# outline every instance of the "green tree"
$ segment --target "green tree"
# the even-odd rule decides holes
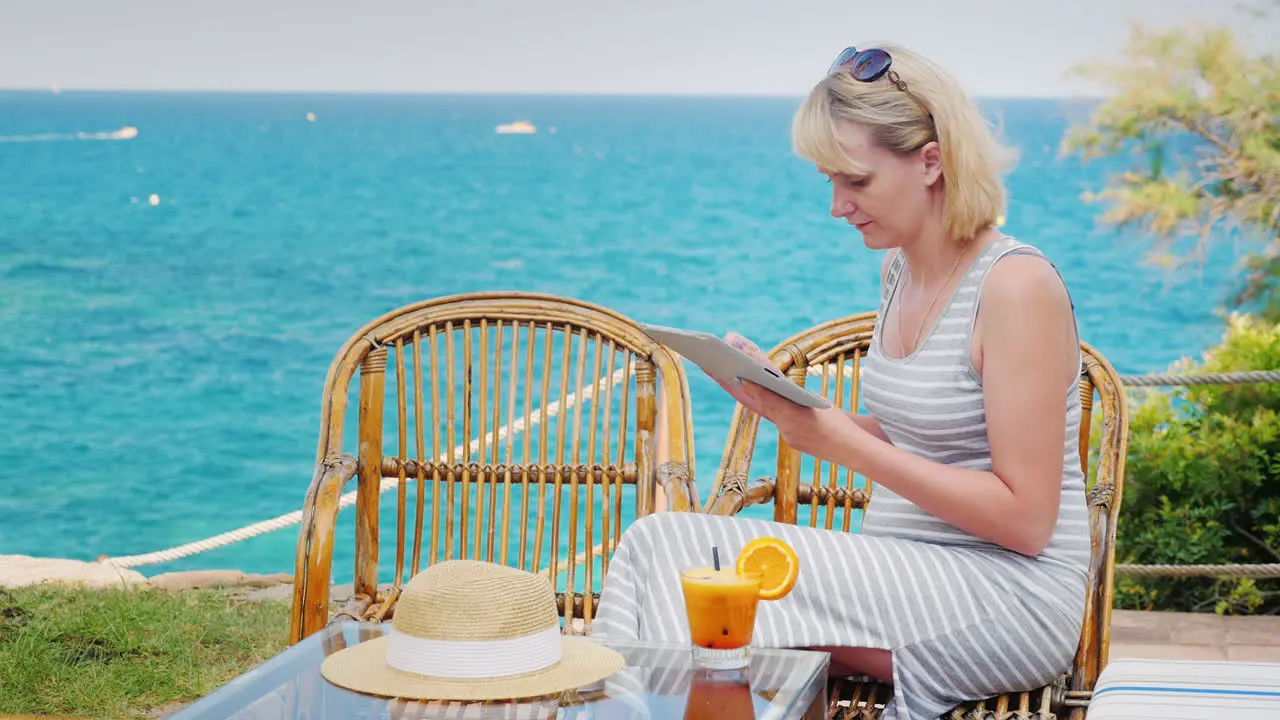
[[[1097,106],[1088,122],[1070,129],[1063,141],[1063,152],[1086,160],[1132,154],[1135,159],[1130,168],[1111,178],[1104,190],[1085,198],[1109,204],[1102,220],[1118,228],[1138,228],[1155,238],[1154,258],[1161,263],[1174,264],[1201,256],[1216,234],[1235,229],[1258,241],[1257,249],[1244,257],[1244,277],[1233,305],[1261,302],[1271,316],[1280,317],[1280,303],[1276,291],[1280,284],[1280,66],[1275,55],[1249,52],[1228,29],[1192,28],[1157,31],[1136,27],[1120,58],[1079,65],[1073,73],[1108,89],[1107,99]]]
[[[1138,229],[1154,239],[1154,259],[1171,265],[1199,258],[1213,241],[1235,230],[1258,242],[1244,258],[1235,308],[1261,307],[1263,319],[1233,313],[1222,342],[1197,362],[1187,360],[1172,367],[1173,372],[1225,372],[1280,368],[1280,66],[1274,54],[1247,51],[1245,41],[1222,28],[1194,28],[1154,31],[1138,27],[1118,58],[1082,64],[1074,72],[1108,91],[1087,122],[1072,128],[1063,141],[1063,153],[1089,160],[1105,157],[1132,162],[1087,199],[1108,205],[1101,219],[1116,228]],[[1117,561],[1142,565],[1280,562],[1280,383],[1134,391],[1122,515],[1117,536]],[[1149,577],[1120,577],[1117,582],[1116,607],[1139,609],[1170,609],[1238,613],[1280,613],[1280,580]],[[1258,32],[1273,39],[1280,34],[1280,0],[1253,7],[1255,26],[1278,25]]]

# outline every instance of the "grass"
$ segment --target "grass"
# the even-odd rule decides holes
[[[246,602],[237,599],[234,591],[188,591],[177,594],[148,589],[88,589],[49,585],[0,591],[0,714],[54,715],[87,718],[148,718],[159,708],[171,708],[198,698],[285,648],[287,641],[289,604],[282,601]]]

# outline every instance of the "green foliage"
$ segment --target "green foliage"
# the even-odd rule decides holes
[[[190,591],[174,595],[152,589],[117,589],[95,590],[51,585],[0,591],[0,714],[61,715],[89,718],[148,718],[152,710],[187,702],[206,694],[286,647],[289,607],[284,602],[238,602],[226,591]]]
[[[1275,56],[1247,54],[1229,31],[1222,29],[1178,29],[1158,32],[1135,28],[1120,60],[1082,64],[1075,73],[1108,89],[1110,97],[1095,110],[1088,124],[1070,129],[1063,143],[1063,151],[1086,160],[1129,153],[1134,157],[1131,168],[1113,177],[1103,191],[1085,197],[1109,205],[1102,219],[1113,226],[1138,228],[1156,237],[1155,260],[1170,265],[1186,259],[1177,257],[1178,240],[1194,239],[1191,257],[1202,255],[1216,230],[1237,228],[1262,241],[1261,250],[1244,258],[1246,278],[1236,303],[1273,299],[1274,279],[1280,271],[1280,64]]]
[[[1140,391],[1131,406],[1130,439],[1117,540],[1117,562],[1136,564],[1219,564],[1280,562],[1280,384],[1261,383]],[[1280,612],[1280,580],[1241,580],[1142,578],[1120,576],[1117,580],[1116,608],[1211,611],[1230,614]],[[1198,362],[1184,361],[1171,368],[1174,373],[1229,372],[1280,368],[1280,326],[1244,314],[1231,317],[1223,342]]]

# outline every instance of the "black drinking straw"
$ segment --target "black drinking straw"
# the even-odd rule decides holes
[[[720,571],[720,563],[718,553],[718,547],[713,546],[713,556],[714,568],[716,571]]]

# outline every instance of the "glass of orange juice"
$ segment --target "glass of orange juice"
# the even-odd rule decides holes
[[[728,669],[746,667],[750,661],[749,647],[752,637],[759,598],[760,574],[751,572],[741,572],[731,567],[720,569],[707,566],[687,569],[682,572],[681,582],[691,636],[694,666],[715,669]]]

